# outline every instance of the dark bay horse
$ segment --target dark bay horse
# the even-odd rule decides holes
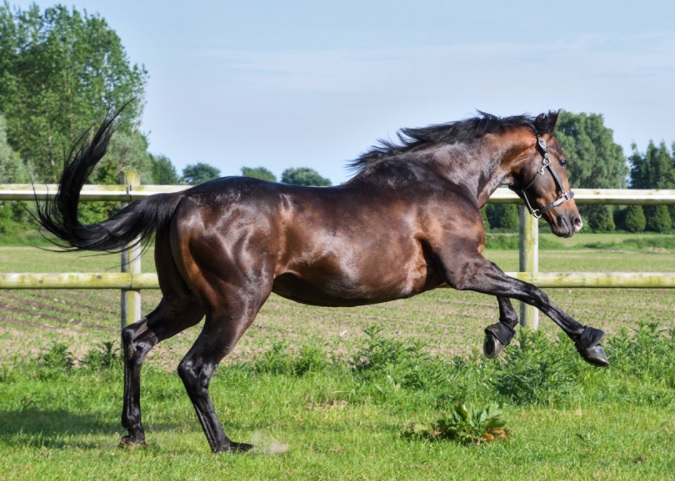
[[[122,442],[130,446],[145,443],[140,406],[140,371],[144,358],[156,344],[206,319],[199,337],[177,368],[213,452],[249,450],[251,445],[231,441],[225,434],[209,397],[209,382],[219,362],[232,350],[272,291],[300,303],[338,307],[378,303],[412,296],[433,288],[448,286],[497,296],[500,321],[486,328],[484,352],[494,358],[512,339],[518,322],[510,297],[533,305],[550,317],[573,341],[584,360],[599,366],[609,365],[600,342],[604,332],[581,324],[554,305],[538,287],[507,276],[481,254],[486,240],[480,211],[496,188],[505,185],[518,193],[536,217],[544,217],[555,236],[570,237],[583,226],[567,180],[565,155],[553,134],[557,112],[538,115],[501,118],[482,113],[476,118],[423,128],[401,130],[398,142],[383,142],[352,163],[358,173],[347,183],[334,187],[313,188],[272,183],[250,178],[229,177],[210,181],[179,193],[159,194],[131,203],[107,220],[95,225],[82,225],[77,216],[80,189],[98,161],[104,156],[115,125],[115,115],[108,118],[89,140],[82,138],[67,160],[57,196],[37,209],[40,223],[73,250],[116,251],[133,242],[155,236],[155,261],[163,298],[155,310],[122,331],[125,372],[122,424],[128,431]]]

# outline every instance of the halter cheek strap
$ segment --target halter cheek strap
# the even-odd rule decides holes
[[[560,205],[574,197],[573,191],[566,192],[558,175],[552,167],[548,155],[546,142],[541,137],[537,136],[537,148],[543,157],[542,161],[542,165],[533,178],[519,193],[524,200],[530,213],[537,219],[550,210]],[[541,209],[534,209],[528,198],[526,193],[547,170],[552,176],[557,190],[561,193],[556,200]]]

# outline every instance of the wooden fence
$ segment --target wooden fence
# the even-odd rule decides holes
[[[512,276],[542,287],[587,288],[675,288],[675,272],[538,272],[538,223],[525,209],[520,199],[508,189],[500,189],[490,198],[489,203],[520,204],[520,213],[519,272],[507,272]],[[156,274],[141,273],[139,252],[123,251],[122,256],[122,273],[0,273],[0,289],[119,289],[122,293],[121,326],[141,318],[140,295],[142,289],[155,289],[159,288]],[[675,205],[675,190],[633,190],[575,189],[576,204],[643,205]],[[102,200],[128,202],[162,192],[177,192],[189,186],[141,186],[136,172],[125,172],[121,185],[84,185],[80,198],[84,201]],[[54,195],[57,190],[57,185],[0,184],[0,200],[43,200]],[[521,324],[536,329],[538,322],[538,311],[531,306],[521,305]]]

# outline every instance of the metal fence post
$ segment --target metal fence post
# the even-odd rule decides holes
[[[519,271],[534,273],[538,272],[538,219],[531,216],[525,206],[519,206]],[[535,330],[538,328],[539,312],[536,308],[525,303],[521,302],[520,315],[520,320],[521,326]]]
[[[121,329],[141,318],[141,291],[138,289],[121,289]],[[121,253],[121,271],[133,274],[141,273],[141,248],[140,244],[136,244],[125,249]],[[128,194],[136,186],[140,186],[140,174],[136,171],[131,170],[123,172],[120,177],[120,183],[126,186]]]

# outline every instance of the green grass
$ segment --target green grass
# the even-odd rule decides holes
[[[627,250],[631,251],[642,250],[675,250],[675,235],[668,234],[640,233],[636,234],[622,233],[589,233],[581,231],[570,238],[560,238],[553,235],[544,228],[540,228],[539,239],[539,249],[545,250],[595,249]],[[518,233],[498,233],[488,232],[486,244],[489,250],[518,250]]]
[[[344,360],[309,363],[315,368],[297,369],[318,355],[318,350],[294,355],[279,347],[251,362],[235,364],[218,372],[210,390],[229,436],[237,440],[254,441],[259,450],[247,455],[211,455],[177,375],[149,366],[144,373],[143,404],[149,446],[126,451],[116,447],[121,433],[117,424],[122,377],[118,361],[111,367],[72,367],[67,354],[59,345],[2,373],[3,400],[0,421],[0,469],[5,479],[216,479],[222,477],[245,479],[442,479],[473,480],[508,473],[509,479],[598,480],[661,479],[675,467],[672,438],[675,433],[675,379],[662,380],[662,361],[673,366],[672,334],[644,325],[639,332],[618,338],[615,350],[620,361],[609,370],[594,369],[580,361],[569,344],[541,335],[531,335],[509,349],[510,354],[499,363],[476,357],[446,360],[420,355],[414,344],[381,336],[375,329],[349,357],[353,360],[368,358],[365,368]],[[403,434],[409,422],[426,422],[448,413],[459,400],[473,407],[501,402],[508,435],[507,439],[479,445],[443,440],[433,442],[407,439]],[[499,386],[503,376],[517,377],[550,363],[557,367],[538,377],[529,397],[518,397]],[[653,350],[667,357],[646,359],[637,368],[628,361],[634,349]],[[561,383],[559,373],[564,372],[569,378]]]

